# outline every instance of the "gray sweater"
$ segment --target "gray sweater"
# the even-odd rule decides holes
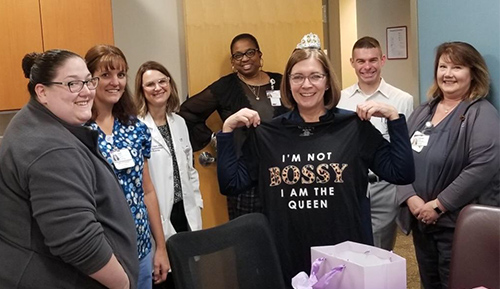
[[[132,288],[136,288],[138,271],[135,225],[121,188],[112,170],[96,149],[97,134],[84,126],[72,126],[63,122],[33,98],[12,120],[6,131],[0,151],[0,288],[104,288],[101,284],[88,276],[102,268],[114,253],[128,275]]]
[[[485,98],[474,102],[464,101],[445,119],[431,132],[427,151],[423,150],[419,153],[414,152],[416,178],[414,184],[397,187],[397,200],[401,207],[398,222],[405,233],[409,233],[411,223],[416,220],[411,214],[405,202],[410,196],[417,195],[427,202],[437,198],[448,211],[438,219],[436,226],[453,228],[461,209],[469,203],[478,203],[487,205],[500,206],[500,124],[498,112]],[[423,104],[414,111],[408,122],[410,137],[418,130],[422,132],[426,122],[431,120],[434,113],[437,101]]]

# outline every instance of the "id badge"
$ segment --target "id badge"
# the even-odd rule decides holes
[[[270,101],[272,106],[274,107],[277,106],[281,106],[281,98],[280,91],[278,90],[267,90],[266,93],[267,96]]]
[[[415,152],[421,152],[424,147],[427,146],[429,139],[429,135],[423,134],[422,132],[418,131],[416,131],[410,139],[412,148]]]
[[[135,163],[131,155],[129,150],[126,148],[122,148],[122,149],[111,151],[110,154],[114,165],[116,169],[120,170],[129,168],[134,167]]]

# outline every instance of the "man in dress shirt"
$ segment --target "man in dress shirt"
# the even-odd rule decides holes
[[[357,104],[370,100],[386,103],[394,106],[397,110],[408,118],[413,110],[413,97],[409,94],[385,82],[381,75],[381,71],[386,61],[386,57],[383,53],[379,43],[376,39],[367,36],[357,40],[353,47],[350,62],[356,73],[358,82],[342,91],[340,101],[337,107],[355,111]],[[380,179],[370,171],[369,178],[368,195],[370,196],[372,225],[375,246],[388,250],[392,250],[395,243],[397,226],[395,221],[397,213],[396,194],[396,187]],[[382,134],[387,139],[390,141],[385,118],[372,117],[371,122]]]

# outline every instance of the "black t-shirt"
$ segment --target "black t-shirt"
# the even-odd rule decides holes
[[[387,122],[392,143],[385,140],[378,130],[367,121],[361,121],[355,113],[339,109],[331,109],[316,123],[305,123],[297,110],[291,111],[249,130],[248,138],[242,150],[244,156],[238,157],[235,146],[233,133],[219,133],[217,137],[218,160],[217,167],[219,186],[222,194],[229,195],[237,194],[256,184],[262,200],[264,212],[268,217],[277,245],[286,284],[290,284],[291,278],[301,271],[309,271],[311,266],[310,253],[310,246],[333,245],[348,240],[369,244],[373,242],[371,227],[370,206],[366,193],[368,181],[368,168],[383,179],[396,184],[408,184],[414,181],[414,164],[404,115],[400,115],[399,119]]]
[[[254,157],[246,162],[253,164],[252,171],[257,179],[265,213],[268,217],[274,233],[286,280],[290,280],[296,274],[301,271],[310,271],[310,246],[332,245],[348,240],[369,244],[373,244],[371,228],[369,200],[366,195],[368,169],[375,151],[383,141],[382,135],[368,122],[363,122],[353,114],[338,115],[328,114],[320,122],[298,125],[290,122],[285,118],[279,118],[267,123],[263,123],[253,131],[252,152],[244,155]]]

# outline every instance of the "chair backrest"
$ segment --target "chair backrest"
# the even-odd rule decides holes
[[[488,206],[471,204],[465,207],[461,212],[458,218],[454,235],[450,271],[449,288],[453,289],[460,288],[472,288],[482,286],[489,288],[500,288],[500,208]]]
[[[279,259],[267,218],[263,214],[253,213],[244,215],[219,226],[198,231],[186,232],[180,232],[170,237],[167,241],[167,248],[176,288],[189,289],[261,289],[270,288],[274,289],[285,288]]]

